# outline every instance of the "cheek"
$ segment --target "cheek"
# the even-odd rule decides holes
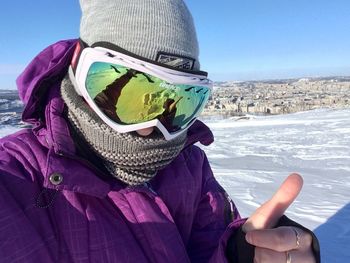
[[[136,131],[139,135],[143,136],[147,136],[151,134],[153,132],[154,128],[155,127],[148,127],[150,128],[141,129]]]

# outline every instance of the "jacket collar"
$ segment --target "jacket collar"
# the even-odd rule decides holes
[[[202,122],[200,120],[196,120],[194,124],[190,127],[187,134],[188,136],[187,141],[185,146],[188,146],[195,143],[199,142],[203,145],[207,146],[214,142],[214,138],[213,134],[211,131],[208,126],[207,126]]]

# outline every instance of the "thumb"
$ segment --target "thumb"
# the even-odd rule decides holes
[[[276,192],[270,200],[269,200],[256,210],[246,222],[243,226],[243,231],[246,232],[254,230],[263,229],[273,228],[277,223],[280,218],[284,213],[287,209],[293,202],[300,192],[302,188],[303,182],[303,178],[298,174],[294,173],[289,175]]]

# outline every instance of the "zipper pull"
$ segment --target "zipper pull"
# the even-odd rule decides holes
[[[156,191],[152,189],[151,184],[149,182],[145,182],[144,184],[143,182],[144,187],[145,187],[151,192],[155,195],[157,196],[158,195]]]

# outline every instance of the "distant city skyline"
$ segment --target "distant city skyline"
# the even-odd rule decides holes
[[[308,0],[281,1],[273,0],[224,0],[219,2],[207,1],[185,0],[193,15],[199,41],[201,69],[209,72],[209,77],[215,81],[255,80],[331,76],[350,76],[350,35],[347,34],[350,14],[350,0]],[[79,36],[79,28],[80,10],[78,1],[51,1],[39,0],[32,2],[21,0],[10,1],[4,2],[0,12],[0,29],[1,33],[0,44],[0,89],[15,89],[15,79],[34,56],[47,46],[61,39],[75,38]]]

